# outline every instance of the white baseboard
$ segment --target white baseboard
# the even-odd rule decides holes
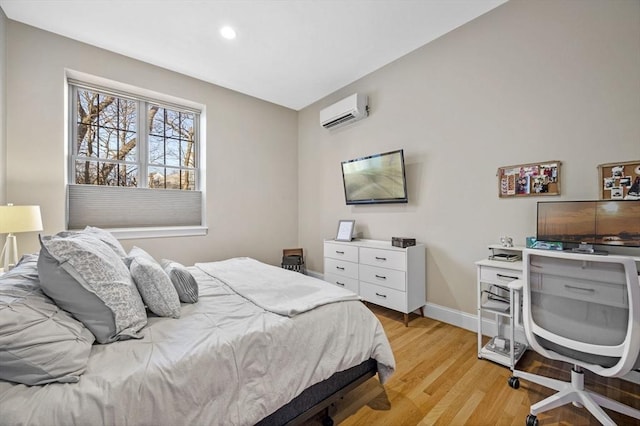
[[[312,277],[319,279],[324,280],[324,275],[321,273],[314,271],[310,270],[306,270],[306,274]]]
[[[424,310],[426,317],[447,323],[473,332],[477,332],[478,321],[477,316],[431,303],[427,303]],[[494,321],[483,323],[483,330],[487,330],[489,332],[496,328],[495,322]]]
[[[445,307],[431,303],[427,303],[425,307],[425,316],[429,318],[444,322],[476,333],[478,332],[478,317],[475,315]],[[483,335],[490,336],[494,336],[498,334],[498,326],[495,320],[490,318],[483,318],[482,327]],[[517,341],[526,342],[523,326],[520,325],[515,328],[515,337]]]

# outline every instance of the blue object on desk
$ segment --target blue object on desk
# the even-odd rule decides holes
[[[564,243],[560,242],[537,241],[533,244],[533,248],[537,249],[550,250],[562,251],[563,249],[563,244]]]

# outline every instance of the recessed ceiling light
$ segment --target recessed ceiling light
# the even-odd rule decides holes
[[[227,26],[220,28],[220,34],[226,39],[230,40],[235,38],[236,37],[236,33],[234,29],[228,26]]]

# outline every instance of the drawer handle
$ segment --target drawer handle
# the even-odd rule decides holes
[[[383,294],[380,294],[376,292],[376,294],[375,292],[376,296],[384,298],[388,297],[387,296]]]
[[[590,293],[594,293],[595,291],[595,289],[591,288],[585,288],[574,286],[569,285],[565,284],[565,288],[569,290],[574,290],[586,292]]]
[[[340,254],[343,255],[344,253],[344,251],[340,251],[336,250],[336,252],[335,250],[336,254]]]
[[[385,257],[377,257],[376,255],[375,259],[378,260],[385,261],[388,259]]]
[[[336,281],[336,284],[340,286],[343,286],[344,288],[345,284],[338,281]]]
[[[518,278],[518,277],[506,275],[500,274],[499,273],[495,276],[497,276],[497,278],[504,280],[517,280]]]
[[[376,274],[375,276],[376,278],[386,280],[386,276],[381,276]]]
[[[344,271],[346,269],[344,267],[336,266],[336,269]]]

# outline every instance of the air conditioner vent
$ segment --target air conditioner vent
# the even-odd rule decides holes
[[[352,114],[348,114],[348,115],[338,118],[332,121],[328,122],[322,125],[326,128],[330,128],[333,127],[338,126],[346,122],[348,122],[355,119],[356,117]]]
[[[326,128],[333,128],[365,118],[368,114],[368,99],[366,95],[361,95],[356,93],[341,100],[320,111],[320,124]]]

